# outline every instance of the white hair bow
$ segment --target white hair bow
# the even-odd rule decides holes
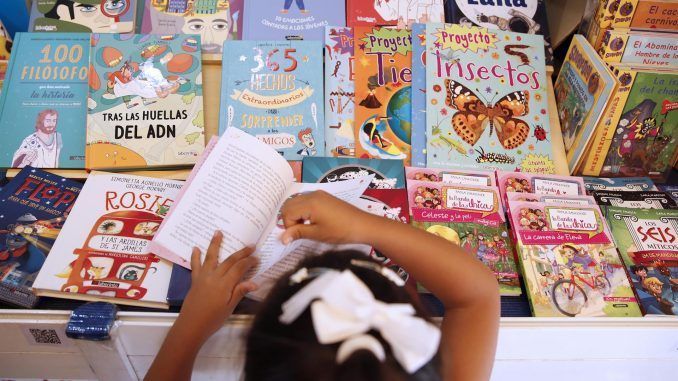
[[[415,315],[415,309],[411,304],[401,303],[388,304],[375,299],[368,287],[350,270],[339,271],[329,270],[308,284],[282,305],[282,313],[279,319],[284,324],[291,324],[310,305],[315,332],[320,344],[329,344],[338,343],[362,334],[372,329],[376,329],[390,345],[395,358],[409,374],[414,373],[431,360],[438,350],[441,334],[436,326]]]

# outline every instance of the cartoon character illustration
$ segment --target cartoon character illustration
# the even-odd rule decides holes
[[[4,244],[0,243],[0,263],[16,263],[19,270],[29,274],[39,271],[50,248],[54,240],[58,234],[65,219],[60,217],[49,220],[38,220],[32,213],[27,213],[18,217],[15,223],[8,225],[5,230],[0,230],[0,236],[4,235]]]
[[[386,21],[397,21],[398,28],[405,28],[414,23],[441,22],[444,18],[443,0],[398,1],[390,0],[373,0],[373,9],[378,13],[380,17]]]
[[[655,277],[648,277],[643,280],[643,286],[646,291],[654,298],[656,303],[655,307],[656,307],[663,313],[667,315],[675,315],[672,310],[674,305],[673,303],[663,298],[662,293],[664,283]]]
[[[578,272],[585,270],[592,274],[593,272],[588,270],[592,268],[597,264],[593,260],[590,255],[581,248],[578,248],[571,244],[562,244],[559,251],[565,263],[565,266],[569,268],[570,270]]]
[[[221,54],[224,41],[233,39],[236,28],[236,21],[240,11],[233,13],[229,1],[220,1],[219,3],[213,4],[209,11],[203,11],[200,9],[187,9],[188,14],[185,18],[185,23],[182,25],[181,32],[185,34],[199,34],[201,37],[201,48],[204,53],[211,54]]]
[[[67,27],[69,31],[80,32],[132,32],[133,22],[129,21],[121,22],[119,18],[128,12],[131,5],[129,0],[40,0],[37,5],[38,9],[45,16],[36,20],[36,29],[43,30],[56,30]]]
[[[443,238],[459,246],[460,242],[459,234],[453,229],[447,226],[441,225],[432,225],[425,230],[428,232],[434,234]]]
[[[465,250],[475,256],[478,249],[477,233],[477,229],[472,230],[474,231],[469,231],[462,237],[460,246]]]
[[[374,152],[376,157],[397,158],[405,158],[406,156],[393,142],[385,138],[383,135],[389,128],[388,123],[388,117],[384,117],[377,115],[373,115],[364,122],[359,133],[360,137],[360,141],[364,148],[370,153]]]
[[[315,156],[317,153],[315,140],[313,136],[311,128],[301,130],[298,134],[298,137],[303,146],[303,148],[296,153],[303,156]]]
[[[182,85],[189,81],[185,78],[177,76],[171,76],[165,77],[160,69],[155,68],[152,55],[139,66],[129,60],[124,63],[118,71],[108,74],[107,89],[104,99],[121,98],[128,108],[136,107],[139,103],[130,103],[135,95],[141,97],[144,105],[149,105],[157,102],[156,98],[166,98],[170,95],[176,93]],[[134,70],[136,65],[139,70]]]
[[[22,168],[28,165],[38,168],[59,168],[59,158],[63,143],[61,135],[57,130],[58,118],[58,111],[53,109],[46,109],[39,112],[36,119],[35,128],[35,132],[26,137],[21,143],[19,148],[15,151],[12,161],[12,167],[17,168]]]
[[[306,13],[310,12],[305,8],[304,0],[285,0],[283,8],[280,12],[284,14],[288,13],[293,1],[294,1],[301,13]]]

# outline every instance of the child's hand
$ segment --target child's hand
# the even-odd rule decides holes
[[[323,191],[315,191],[310,193],[300,195],[289,200],[281,207],[281,214],[286,229],[280,239],[287,245],[294,240],[301,239],[307,239],[334,244],[357,243],[365,243],[369,237],[369,222],[373,216]]]
[[[204,263],[200,263],[201,252],[198,248],[194,248],[191,259],[192,275],[192,284],[184,303],[178,320],[195,331],[193,334],[200,340],[204,341],[220,328],[224,322],[231,314],[236,306],[247,293],[256,289],[256,285],[248,281],[243,281],[243,275],[257,263],[257,259],[251,255],[255,249],[245,248],[235,253],[221,263],[218,263],[218,254],[223,235],[217,231],[214,235],[207,251]]]

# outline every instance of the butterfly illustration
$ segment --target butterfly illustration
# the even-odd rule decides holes
[[[445,79],[445,86],[447,94],[446,99],[446,105],[459,111],[452,118],[452,125],[455,132],[466,142],[472,146],[476,144],[489,124],[491,136],[494,129],[496,129],[498,141],[506,149],[515,149],[525,142],[529,135],[530,127],[525,121],[517,118],[529,114],[529,91],[515,91],[508,94],[492,105],[488,104],[480,99],[476,94],[465,86],[451,79]]]

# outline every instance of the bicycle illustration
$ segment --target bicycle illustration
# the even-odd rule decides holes
[[[552,288],[552,299],[557,309],[562,313],[568,316],[573,317],[580,313],[584,305],[588,300],[586,288],[600,292],[604,296],[608,296],[612,289],[611,283],[604,274],[598,273],[592,274],[586,271],[582,271],[577,265],[571,269],[569,279],[561,279],[555,282]]]

